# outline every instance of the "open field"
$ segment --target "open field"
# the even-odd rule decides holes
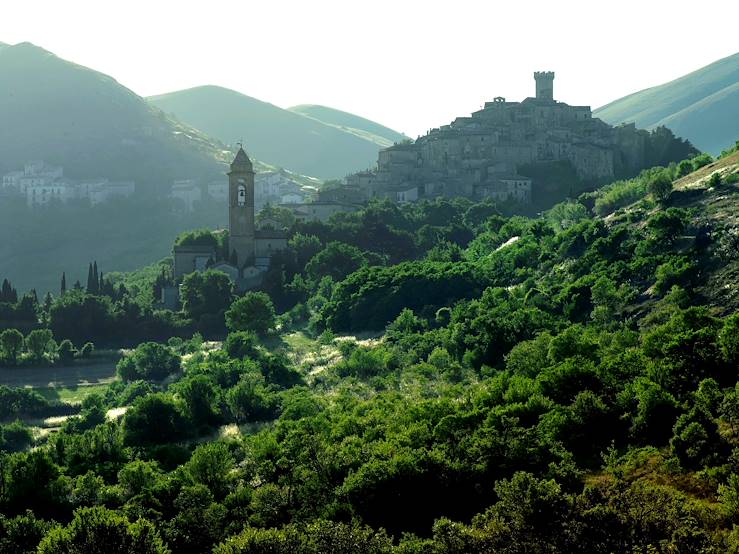
[[[61,388],[68,388],[107,384],[115,380],[115,371],[116,361],[106,360],[94,364],[66,366],[0,368],[0,385],[23,388],[44,388],[48,387]]]
[[[48,400],[56,400],[67,403],[76,404],[80,404],[88,395],[104,392],[108,385],[106,384],[88,385],[64,387],[55,386],[38,388],[34,389],[42,396]]]

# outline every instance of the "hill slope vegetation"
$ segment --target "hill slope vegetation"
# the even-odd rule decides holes
[[[146,340],[117,362],[118,380],[76,406],[26,389],[0,388],[0,444],[5,482],[0,493],[0,537],[20,552],[85,552],[102,543],[112,552],[248,554],[376,554],[666,552],[713,554],[739,552],[739,321],[736,274],[739,267],[739,146],[716,161],[705,155],[658,167],[556,206],[535,218],[501,216],[492,203],[442,199],[398,205],[383,200],[325,223],[296,222],[288,247],[275,261],[262,290],[235,297],[226,274],[211,270],[185,276],[181,311],[154,310],[146,288],[167,279],[160,266],[101,279],[91,267],[88,290],[72,290],[43,304],[3,283],[0,287],[0,329],[23,319],[30,326],[0,334],[0,365],[28,368],[38,364],[85,363],[93,347],[74,348],[87,340]],[[24,421],[71,414],[56,433],[31,433]],[[373,330],[372,338],[338,337],[333,333]],[[221,348],[193,332],[225,337]],[[202,230],[180,239],[218,240]]]
[[[73,178],[90,178],[133,179],[139,184],[159,183],[177,178],[209,177],[223,171],[220,147],[210,139],[165,115],[134,93],[106,75],[64,60],[28,42],[0,48],[0,173],[21,168],[27,161],[39,159],[64,166],[66,175]]]

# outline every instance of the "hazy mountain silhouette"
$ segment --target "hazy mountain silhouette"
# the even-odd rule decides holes
[[[612,102],[594,111],[594,115],[611,124],[634,121],[637,126],[650,129],[662,125],[669,127],[675,134],[688,139],[699,149],[716,154],[734,143],[739,134],[739,53],[717,61],[698,70],[664,84],[640,91]]]
[[[327,121],[295,111],[287,110],[229,89],[216,86],[202,86],[147,98],[152,104],[192,126],[226,143],[232,144],[242,138],[257,158],[267,163],[287,168],[297,172],[322,178],[339,178],[345,175],[375,165],[379,148],[389,145],[394,139],[387,137],[402,136],[388,129],[379,133],[383,127],[368,120],[326,108],[318,111]],[[347,129],[341,128],[339,121],[351,122]]]
[[[366,138],[383,146],[389,146],[394,143],[409,139],[405,135],[373,121],[351,113],[320,105],[305,104],[287,108],[291,111],[320,121],[361,137]]]
[[[186,177],[204,177],[222,172],[222,164],[216,160],[223,155],[218,145],[211,139],[171,118],[107,75],[64,60],[41,48],[29,43],[0,46],[0,173],[18,168],[29,160],[40,159],[64,166],[66,175],[77,178],[106,177],[117,179],[132,179],[140,183],[160,183]]]

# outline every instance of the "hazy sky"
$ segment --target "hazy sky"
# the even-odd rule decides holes
[[[516,101],[533,94],[535,70],[555,70],[555,98],[573,104],[588,104],[596,107],[629,93],[672,79],[738,50],[739,2],[728,0],[631,0],[591,1],[352,0],[168,1],[157,0],[0,0],[0,43],[30,41],[62,57],[103,72],[144,96],[205,84],[219,84],[283,107],[306,103],[322,104],[360,114],[413,136],[477,109],[483,102],[499,95]]]

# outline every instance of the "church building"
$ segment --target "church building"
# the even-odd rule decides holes
[[[254,188],[255,174],[252,163],[241,146],[231,164],[228,174],[229,189],[228,194],[229,228],[227,252],[218,253],[212,244],[189,244],[175,245],[173,250],[174,260],[174,279],[176,288],[180,285],[184,276],[193,272],[209,269],[219,270],[229,275],[237,290],[242,292],[260,285],[264,274],[269,267],[273,255],[287,247],[287,234],[285,230],[269,228],[256,228]]]

